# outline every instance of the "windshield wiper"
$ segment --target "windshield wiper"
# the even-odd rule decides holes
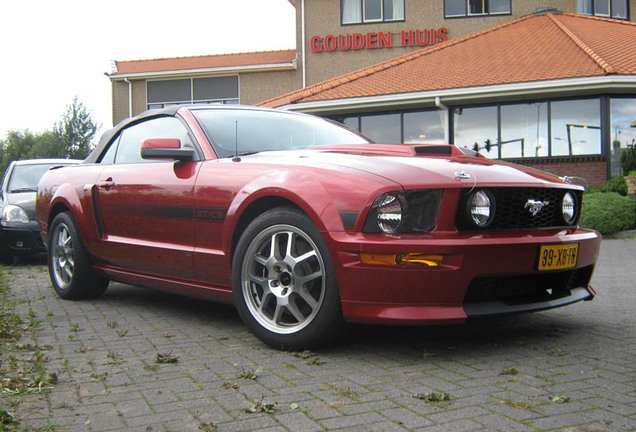
[[[31,192],[35,192],[38,190],[35,188],[30,187],[27,187],[23,188],[13,189],[8,192],[13,193]]]

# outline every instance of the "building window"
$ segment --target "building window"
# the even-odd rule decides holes
[[[355,24],[379,22],[403,21],[405,16],[404,11],[404,0],[341,0],[341,20],[342,24]]]
[[[433,144],[445,144],[449,141],[445,138],[447,130],[445,126],[447,123],[445,111],[429,110],[427,111],[414,111],[392,114],[377,114],[357,115],[345,117],[336,117],[332,119],[342,123],[352,129],[361,133],[377,143]]]
[[[511,14],[511,0],[444,0],[444,9],[445,17],[456,17],[477,16],[488,15]]]
[[[610,105],[611,137],[611,177],[628,174],[623,172],[620,160],[621,156],[626,150],[636,147],[636,98],[610,98]]]
[[[507,159],[562,156],[602,155],[601,110],[600,98],[584,99],[491,106],[472,108],[454,108],[454,143],[459,146],[473,149],[489,159]]]
[[[218,77],[172,80],[154,81],[147,81],[147,109],[153,109],[162,108],[170,105],[185,104],[235,104],[239,102],[239,97],[238,76],[228,76],[224,77]]]
[[[623,19],[628,19],[628,0],[578,0],[577,7],[578,13],[582,14]]]

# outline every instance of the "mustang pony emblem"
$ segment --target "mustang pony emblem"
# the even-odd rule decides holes
[[[547,201],[539,201],[532,199],[528,199],[524,207],[524,208],[529,210],[532,216],[536,216],[542,209],[543,207],[548,205],[551,202]]]

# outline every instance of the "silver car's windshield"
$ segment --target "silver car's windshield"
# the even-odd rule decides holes
[[[32,165],[17,165],[13,168],[7,189],[8,192],[12,193],[29,192],[33,192],[37,190],[37,185],[43,174],[53,166],[58,164],[34,164]]]
[[[242,155],[266,151],[302,149],[312,146],[336,144],[369,144],[369,140],[345,127],[340,126],[330,121],[317,117],[284,112],[229,109],[197,109],[192,112],[198,120],[220,158],[230,157],[236,154]]]

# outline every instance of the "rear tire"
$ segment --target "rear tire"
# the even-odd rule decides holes
[[[84,245],[76,223],[72,215],[68,211],[57,215],[51,224],[48,246],[48,264],[50,277],[55,291],[60,298],[73,300],[95,298],[103,294],[108,286],[108,280],[96,274]]]
[[[340,335],[344,321],[342,317],[340,298],[333,264],[322,236],[311,220],[304,213],[290,207],[272,209],[256,218],[245,230],[238,243],[234,257],[232,271],[234,300],[240,316],[253,334],[270,346],[281,349],[298,350],[314,348],[331,342]]]

